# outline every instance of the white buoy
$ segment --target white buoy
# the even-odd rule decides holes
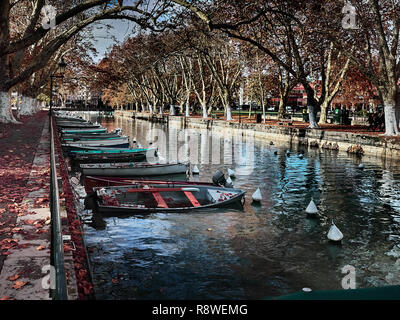
[[[258,202],[260,202],[262,199],[261,191],[259,187],[253,194],[252,197],[253,201]]]
[[[358,169],[364,169],[365,167],[365,165],[361,163],[361,165],[360,163],[358,167],[360,168]]]
[[[318,212],[318,210],[313,200],[312,198],[309,204],[306,209],[306,213],[310,215],[316,215]]]
[[[301,159],[305,158],[304,157],[303,154],[300,154],[299,157]]]
[[[195,174],[199,174],[199,167],[198,169],[197,165],[195,165],[192,170],[192,173]]]
[[[227,169],[229,177],[234,178],[235,176],[235,171],[229,168]]]
[[[274,145],[273,140],[272,142],[271,140],[270,145]]]
[[[343,239],[343,235],[342,233],[337,227],[332,220],[332,224],[329,231],[327,236],[329,240],[334,241],[341,241]]]
[[[286,152],[287,157],[288,156],[290,156],[290,151],[288,149]]]
[[[233,182],[231,178],[229,176],[226,180],[225,186],[229,188],[233,187]]]
[[[134,143],[138,142],[136,141],[136,137],[134,137],[133,142]]]

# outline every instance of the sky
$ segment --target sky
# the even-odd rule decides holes
[[[95,38],[94,43],[95,47],[98,52],[98,56],[93,58],[96,62],[103,58],[109,47],[112,47],[115,43],[114,37],[119,41],[123,41],[126,37],[133,34],[134,23],[128,21],[120,20],[105,20],[104,23],[102,24],[96,24],[93,29],[93,34]],[[108,30],[103,24],[106,23],[112,26],[112,29]]]

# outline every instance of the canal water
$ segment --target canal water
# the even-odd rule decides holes
[[[237,131],[189,130],[138,120],[116,118],[112,120],[100,119],[102,124],[110,129],[122,128],[124,134],[136,139],[143,147],[154,146],[159,148],[161,158],[170,159],[177,153],[180,161],[188,151],[197,160],[200,173],[198,177],[191,176],[190,180],[209,181],[216,170],[226,172],[229,167],[237,172],[233,187],[247,191],[244,209],[218,209],[188,213],[160,213],[143,216],[103,217],[97,215],[85,223],[85,237],[92,269],[97,299],[260,299],[293,293],[305,287],[315,290],[341,289],[348,265],[355,271],[355,286],[359,288],[400,284],[400,183],[400,163],[371,157],[357,158],[341,152],[297,147],[275,141],[255,139],[249,133]],[[332,219],[344,235],[341,245],[329,242],[327,235]],[[307,218],[305,210],[312,197],[319,210],[320,219]],[[251,196],[260,187],[263,199],[259,205],[252,203]],[[358,167],[361,162],[366,167],[362,170]],[[177,135],[178,144],[171,143]]]

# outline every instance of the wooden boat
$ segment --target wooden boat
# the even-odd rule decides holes
[[[107,134],[109,135],[99,136],[92,136],[94,137],[88,136],[84,136],[66,137],[62,137],[62,140],[66,142],[71,142],[82,141],[80,142],[85,143],[88,141],[100,141],[126,139],[129,141],[129,137],[127,136],[121,136],[114,134]]]
[[[106,163],[84,164],[80,164],[80,167],[84,175],[114,176],[158,176],[163,175],[174,174],[187,173],[189,169],[189,164],[185,163],[167,164],[155,164],[135,162],[131,162],[129,163]]]
[[[55,118],[56,122],[70,121],[77,122],[87,122],[87,120],[80,118],[73,117],[61,116],[56,116]]]
[[[69,141],[62,143],[62,146],[70,150],[82,150],[82,148],[89,147],[101,147],[122,148],[129,148],[129,141],[128,137],[123,137],[125,138],[120,137],[119,139],[114,139],[92,140],[85,140],[73,141]]]
[[[61,128],[62,129],[88,129],[99,128],[102,126],[98,124],[85,123],[63,122],[59,122],[58,124],[57,122],[57,127]]]
[[[94,188],[94,193],[90,196],[95,210],[100,213],[113,215],[160,212],[178,212],[221,207],[228,207],[236,205],[243,205],[242,200],[246,192],[238,189],[230,189],[212,186],[194,185],[132,185],[134,186],[116,187],[104,187]],[[90,200],[85,202],[89,204]]]
[[[136,150],[138,149],[122,148],[113,148],[101,147],[97,147],[85,146],[87,147],[82,147],[81,150],[75,150],[71,151],[71,154],[89,154],[93,153],[94,154],[106,152],[104,153],[123,153],[127,152],[128,153],[133,151],[131,150]]]
[[[157,156],[156,149],[151,149],[113,149],[114,152],[108,152],[105,150],[91,150],[73,151],[69,154],[74,163],[80,164],[81,163],[111,163],[133,162],[146,160],[148,157],[152,159]],[[120,152],[122,151],[128,151],[126,152]]]
[[[107,133],[107,128],[88,128],[90,129],[84,128],[77,128],[75,129],[62,129],[61,132],[63,134],[81,134],[86,133],[84,134],[101,133]]]
[[[114,177],[92,176],[84,176],[84,185],[85,189],[88,194],[93,192],[93,188],[98,187],[120,186],[135,185],[139,185],[143,187],[146,185],[166,185],[170,186],[183,185],[195,185],[210,186],[214,186],[214,184],[210,182],[186,181],[157,180],[145,179],[132,179],[125,177]]]
[[[73,134],[63,134],[61,135],[62,139],[82,139],[89,138],[94,139],[115,137],[120,137],[122,136],[117,133],[77,133]]]

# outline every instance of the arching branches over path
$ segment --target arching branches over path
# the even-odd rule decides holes
[[[65,44],[87,27],[96,22],[112,19],[123,19],[132,21],[142,28],[157,31],[162,31],[174,25],[174,13],[177,13],[176,6],[167,1],[152,1],[136,0],[128,1],[92,0],[80,1],[76,0],[66,1],[56,0],[51,2],[54,16],[44,17],[46,0],[22,0],[18,1],[2,0],[0,4],[0,71],[0,90],[4,94],[9,93],[12,88],[30,79],[30,77],[40,70],[46,67],[49,62]],[[0,119],[6,120],[9,118],[7,102],[0,102]],[[54,26],[48,22],[55,18]]]

